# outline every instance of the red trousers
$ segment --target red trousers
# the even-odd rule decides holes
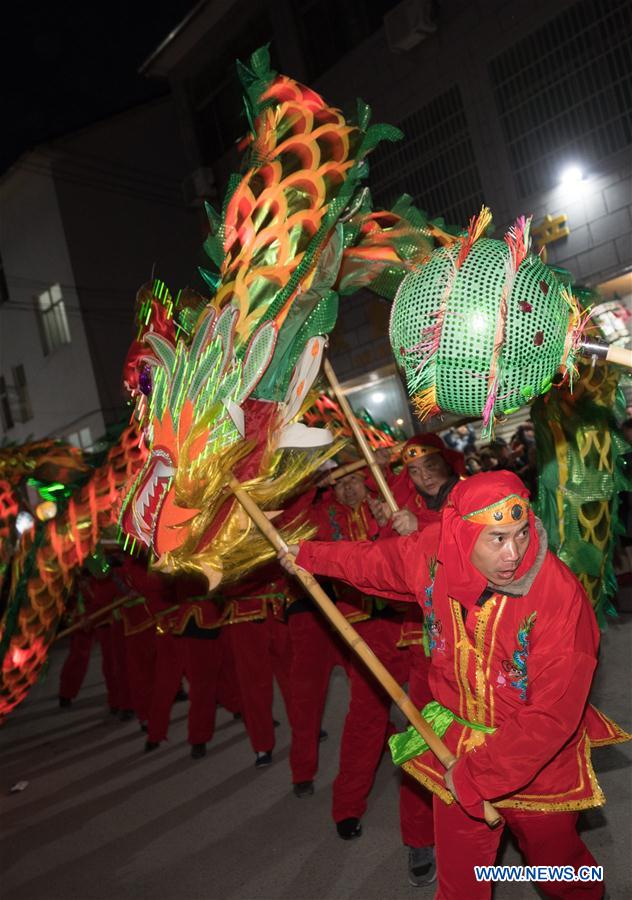
[[[132,708],[132,702],[127,665],[126,646],[126,639],[124,633],[124,628],[122,620],[116,618],[110,627],[110,637],[113,660],[117,675],[117,680],[118,702],[111,704],[120,709],[128,710]]]
[[[293,783],[313,780],[318,767],[319,736],[323,711],[327,694],[331,672],[336,663],[342,661],[332,634],[322,615],[309,611],[288,615],[288,625],[291,649],[290,675],[291,691],[291,714],[290,721],[292,733],[289,757]]]
[[[114,645],[113,626],[102,626],[85,631],[80,629],[70,636],[69,652],[61,671],[59,693],[61,698],[76,699],[88,669],[93,643],[95,636],[100,646],[102,671],[106,687],[109,707],[119,707],[126,698],[125,672],[119,673]]]
[[[167,738],[171,710],[183,673],[187,678],[189,689],[188,741],[191,745],[209,742],[214,734],[217,686],[222,657],[222,639],[209,639],[175,636],[167,633],[156,637],[156,675],[148,722],[148,741],[159,742]]]
[[[387,730],[391,700],[357,656],[350,651],[347,657],[347,671],[349,676],[351,698],[341,741],[339,771],[333,785],[333,798],[332,813],[335,822],[351,817],[360,818],[366,810],[367,800],[384,747]],[[408,652],[396,647],[400,632],[400,622],[379,618],[359,623],[354,627],[398,682],[403,685],[408,679]]]
[[[277,680],[283,696],[287,713],[290,718],[290,644],[287,625],[269,615],[265,620],[242,622],[228,626],[240,695],[245,726],[254,752],[267,752],[273,749],[275,742],[272,710],[273,704],[273,678]]]
[[[222,628],[219,639],[222,648],[220,669],[217,687],[217,704],[232,713],[241,713],[242,706],[232,646],[228,629]]]
[[[438,873],[438,887],[434,900],[488,900],[492,895],[492,884],[488,882],[476,882],[474,865],[494,865],[503,829],[490,829],[484,822],[470,818],[456,803],[449,806],[434,796],[435,845]],[[503,809],[502,814],[508,826],[517,839],[526,864],[536,866],[595,866],[594,859],[576,831],[577,813],[542,813]],[[573,900],[598,900],[603,897],[604,885],[599,882],[538,882],[538,887],[545,896]]]
[[[153,688],[156,660],[156,634],[153,626],[139,632],[125,636],[125,651],[128,677],[131,699],[131,707],[135,712],[140,722],[144,722],[148,720]]]
[[[400,828],[403,843],[410,847],[426,847],[434,844],[433,810],[433,795],[417,781],[403,770],[400,791]],[[422,645],[412,645],[408,648],[410,665],[409,674],[409,696],[416,707],[421,710],[432,698],[428,682],[430,659],[426,657]]]

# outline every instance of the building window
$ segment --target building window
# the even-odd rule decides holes
[[[13,427],[14,423],[9,396],[9,393],[5,378],[0,375],[0,415],[2,422],[3,430],[7,431]]]
[[[88,451],[93,448],[93,441],[90,427],[86,426],[78,431],[68,435],[67,440],[71,445],[77,448]]]
[[[443,216],[446,222],[461,225],[480,209],[483,202],[483,192],[459,87],[454,86],[398,124],[406,138],[396,144],[382,143],[369,157],[370,181],[372,192],[377,202],[388,207],[403,193],[409,193],[432,216]]]
[[[38,317],[45,356],[49,355],[60,347],[71,342],[70,331],[60,285],[56,284],[38,296],[37,301]]]
[[[570,162],[594,163],[632,145],[632,6],[628,0],[581,0],[491,61],[489,71],[509,153],[510,162],[520,195],[524,197],[552,188],[559,182],[560,169]]]
[[[413,423],[406,393],[399,377],[393,370],[395,366],[391,366],[343,383],[342,388],[355,414],[374,424],[379,428],[394,435],[397,440],[409,438],[414,432]]]
[[[13,373],[14,391],[16,399],[15,407],[16,411],[15,419],[21,423],[28,422],[33,416],[29,393],[28,390],[24,366],[21,364],[12,368]]]

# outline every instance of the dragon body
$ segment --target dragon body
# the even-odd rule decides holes
[[[617,588],[613,567],[613,556],[617,537],[622,531],[618,514],[619,492],[631,489],[622,464],[627,446],[620,435],[614,415],[619,403],[619,373],[612,365],[580,366],[578,383],[572,393],[563,387],[537,399],[531,409],[531,417],[535,427],[538,473],[537,511],[546,529],[550,547],[579,578],[587,592],[601,626],[605,625],[607,614],[615,612],[610,601]]]
[[[104,530],[116,524],[123,491],[133,479],[145,460],[146,452],[140,444],[140,435],[136,426],[128,426],[110,449],[103,464],[93,470],[81,464],[83,483],[65,500],[60,501],[56,516],[44,522],[36,522],[11,544],[12,552],[9,557],[10,538],[6,536],[2,544],[5,561],[5,590],[7,601],[0,628],[0,718],[22,701],[41,673],[76,574],[85,559],[93,553]],[[54,445],[47,457],[36,448],[29,454],[26,448],[20,448],[21,464],[12,466],[13,504],[4,501],[2,509],[8,509],[10,516],[16,516],[19,507],[17,489],[19,482],[36,470],[41,474],[44,463],[55,467],[58,478],[60,446]],[[3,535],[12,535],[15,520],[5,516],[1,523]],[[78,462],[75,455],[68,450],[71,460]],[[14,450],[12,459],[17,460],[19,454]]]

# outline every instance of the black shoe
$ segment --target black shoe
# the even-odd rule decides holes
[[[314,785],[313,781],[302,781],[304,782],[295,783],[293,786],[293,791],[295,796],[300,799],[301,798],[312,796],[314,793]]]
[[[425,886],[433,883],[437,877],[437,872],[435,856],[433,846],[418,848],[409,847],[408,868],[408,874],[409,882],[412,886],[419,887]]]
[[[180,687],[175,695],[174,699],[174,703],[187,701],[189,698],[187,691],[182,687]]]
[[[242,719],[242,715],[241,712],[234,712],[233,715],[233,720],[238,721]]]
[[[192,745],[190,754],[192,759],[198,759],[202,758],[206,756],[206,743],[198,743]]]
[[[121,709],[119,712],[118,717],[121,722],[131,721],[135,716],[134,710],[130,709]]]
[[[118,716],[118,715],[120,711],[118,707],[114,706],[110,706],[109,709],[109,713],[114,716]]]
[[[60,696],[59,699],[59,707],[62,708],[67,708],[72,706],[72,700],[69,698],[64,697]]]
[[[147,733],[148,729],[148,724],[145,722],[141,722],[140,724],[140,728],[141,732]]]
[[[272,762],[272,751],[267,751],[265,752],[259,752],[256,754],[255,767],[257,768],[261,768],[270,766]]]
[[[144,748],[144,752],[147,753],[151,752],[159,748],[161,742],[157,742],[146,740]]]
[[[320,729],[319,736],[319,743],[321,743],[327,740],[329,736],[328,732],[324,729]]]
[[[349,817],[336,823],[337,832],[340,838],[344,840],[351,840],[360,837],[362,833],[362,827],[358,818],[356,817]]]

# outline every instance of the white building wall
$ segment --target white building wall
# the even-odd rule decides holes
[[[0,183],[0,250],[9,293],[9,301],[0,306],[0,371],[11,389],[13,382],[12,367],[22,364],[25,369],[29,397],[33,415],[28,422],[18,422],[7,432],[0,426],[0,438],[21,442],[31,436],[37,439],[47,436],[66,437],[88,427],[94,440],[103,433],[104,424],[71,264],[59,210],[55,187],[47,161],[39,153],[31,153],[21,158]],[[61,285],[71,339],[72,340],[45,356],[37,320],[36,301],[39,294],[55,284]]]

